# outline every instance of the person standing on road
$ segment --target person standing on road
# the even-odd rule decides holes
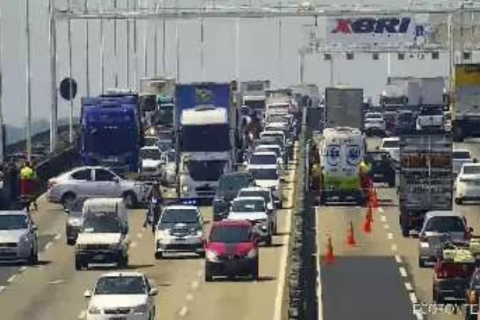
[[[20,172],[20,187],[21,197],[26,200],[28,210],[30,209],[30,205],[33,203],[35,211],[37,208],[37,203],[33,199],[35,195],[35,186],[36,174],[34,169],[29,161],[26,161]]]

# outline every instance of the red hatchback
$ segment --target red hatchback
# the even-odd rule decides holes
[[[237,276],[251,276],[253,280],[257,280],[259,272],[259,254],[258,241],[253,230],[253,225],[248,221],[244,221],[222,220],[213,224],[210,233],[208,241],[206,244],[205,281],[212,281],[215,276],[225,276],[231,278]]]

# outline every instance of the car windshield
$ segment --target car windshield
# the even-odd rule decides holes
[[[466,174],[480,174],[480,166],[476,165],[464,165],[463,168],[463,173]]]
[[[460,217],[452,217],[444,216],[442,217],[434,217],[429,219],[425,227],[425,231],[428,232],[448,233],[451,232],[465,232],[465,227],[463,222]]]
[[[243,175],[242,173],[242,175],[230,176],[225,176],[220,179],[219,184],[219,190],[221,191],[234,190],[238,190],[245,187],[249,186],[253,181],[253,177],[247,174]]]
[[[454,149],[452,157],[454,159],[471,159],[470,153],[467,151],[455,151]]]
[[[141,149],[140,152],[140,157],[143,159],[160,160],[161,154],[160,150],[157,148],[152,148],[150,149]]]
[[[265,204],[263,200],[259,200],[241,199],[243,200],[238,200],[233,202],[231,211],[234,212],[250,213],[251,212],[264,212],[265,210]]]
[[[382,148],[399,148],[400,143],[399,140],[384,140],[382,144]]]
[[[143,295],[147,293],[146,286],[143,278],[139,276],[112,276],[110,277],[101,277],[98,281],[95,290],[94,295]]]
[[[256,154],[254,153],[250,158],[249,163],[252,165],[273,165],[277,164],[277,156],[274,154]]]
[[[145,137],[144,142],[144,146],[156,146],[158,143],[158,139],[154,137]]]
[[[272,202],[271,201],[270,192],[266,190],[257,190],[253,191],[247,190],[246,191],[242,191],[239,193],[239,197],[262,197],[266,203]]]
[[[263,169],[251,169],[249,170],[255,180],[278,180],[279,177],[277,169],[265,169],[261,168]]]
[[[251,242],[251,229],[249,226],[245,226],[214,226],[210,233],[210,242],[227,243],[234,243]]]
[[[167,209],[163,214],[161,218],[160,223],[184,223],[188,224],[197,223],[198,221],[198,215],[196,210],[182,209]]]
[[[110,217],[107,215],[102,215],[102,213],[95,213],[96,216],[84,218],[83,226],[84,232],[89,233],[121,233],[121,229],[122,230],[120,221],[118,219]]]
[[[255,151],[264,152],[275,152],[276,156],[279,157],[281,156],[281,152],[280,147],[279,147],[275,145],[270,145],[268,146],[260,146],[255,149]]]
[[[28,227],[28,220],[26,216],[22,214],[7,214],[5,215],[0,215],[0,230],[18,230],[27,229]]]

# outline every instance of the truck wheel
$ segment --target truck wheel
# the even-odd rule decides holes
[[[78,271],[82,270],[84,266],[84,264],[80,259],[76,258],[75,261],[75,269]]]
[[[28,260],[29,265],[33,266],[38,264],[39,259],[38,255],[38,251],[34,248],[32,248],[31,256],[29,258],[29,262]]]
[[[406,238],[408,238],[410,235],[410,230],[407,228],[403,228],[402,226],[402,236]]]
[[[420,258],[419,258],[418,262],[419,268],[426,268],[426,265],[424,260]]]
[[[163,252],[155,252],[155,258],[156,260],[160,260],[163,259]]]
[[[460,198],[455,198],[454,200],[455,204],[460,205],[464,204],[463,203],[463,200]]]
[[[124,256],[121,256],[119,259],[118,265],[119,263],[119,267],[124,268],[128,267],[129,262],[129,258],[128,254]]]
[[[271,247],[272,245],[272,235],[268,235],[265,242],[266,242],[266,246]]]

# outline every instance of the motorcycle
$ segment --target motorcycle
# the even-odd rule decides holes
[[[151,226],[152,230],[152,233],[154,233],[156,229],[156,226],[158,222],[160,215],[161,199],[153,198],[150,201],[150,203],[149,208],[147,214],[147,223]]]

